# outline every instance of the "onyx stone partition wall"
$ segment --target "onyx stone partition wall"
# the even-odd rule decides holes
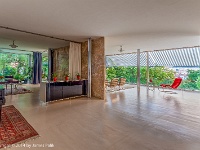
[[[69,73],[69,46],[65,46],[67,47],[58,48],[53,50],[52,52],[53,60],[52,58],[53,63],[52,61],[53,68],[52,73],[58,74],[57,75],[57,79],[60,80],[64,80],[65,76],[65,75]]]
[[[76,81],[58,82],[42,82],[40,86],[40,99],[44,102],[48,102],[62,99],[75,97],[80,96],[88,95],[87,94],[87,87],[88,81],[86,80],[79,80],[81,81]]]
[[[92,40],[91,60],[91,91],[92,97],[95,97],[104,100],[105,98],[105,84],[104,86],[105,80],[105,72],[106,74],[105,67],[105,46],[104,37],[100,37],[102,38],[99,38]],[[88,42],[84,42],[82,43],[81,58],[81,68],[82,68],[81,72],[82,78],[87,79],[88,77]]]
[[[105,67],[105,41],[104,37],[99,37],[101,38],[94,39],[92,40],[91,59],[91,96],[103,100],[105,99],[105,85],[104,87],[105,79],[105,72],[106,74]],[[51,51],[52,59],[51,73],[53,73],[57,74],[58,81],[59,80],[64,80],[65,76],[65,75],[69,73],[69,46],[66,46],[66,47],[54,49],[55,50]],[[82,79],[88,79],[88,43],[87,41],[81,43],[81,70],[80,74]]]

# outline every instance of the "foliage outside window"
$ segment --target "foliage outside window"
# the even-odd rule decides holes
[[[24,54],[18,54],[4,53],[0,53],[0,74],[2,74],[4,76],[14,76],[14,78],[21,81],[23,80],[27,80],[31,78],[31,74],[32,70],[33,69],[29,68],[29,56]]]
[[[42,79],[46,80],[48,75],[48,57],[47,56],[43,56],[42,59]]]
[[[196,90],[200,89],[200,70],[190,70],[190,69],[187,71],[188,75],[186,80],[183,80],[183,81],[180,87],[184,89]]]
[[[120,77],[126,78],[126,81],[130,83],[136,83],[136,78],[137,68],[135,67],[125,67],[121,66],[123,67],[110,67],[106,69],[106,73],[107,75],[106,77],[108,81],[109,79],[109,81],[113,78],[122,78]]]
[[[156,66],[154,67],[150,67],[149,70],[149,78],[152,80],[153,84],[157,86],[161,84],[161,83],[168,84],[172,84],[175,78],[175,72],[170,68],[162,66]],[[113,78],[126,78],[127,82],[128,83],[132,83],[136,84],[137,80],[137,67],[128,67],[121,66],[117,67],[112,67],[106,68],[106,77],[109,81]],[[191,69],[187,70],[187,78],[182,81],[182,83],[179,88],[193,90],[200,90],[200,70],[194,70]],[[141,84],[146,84],[147,77],[146,74],[146,67],[141,67],[140,70],[141,75],[140,80]]]

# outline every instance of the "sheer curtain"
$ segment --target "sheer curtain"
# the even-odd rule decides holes
[[[69,70],[70,76],[72,79],[76,79],[76,75],[79,73],[81,76],[81,44],[70,42],[69,55]]]

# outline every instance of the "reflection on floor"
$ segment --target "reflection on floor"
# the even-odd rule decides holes
[[[121,89],[127,89],[134,88],[137,86],[134,84],[126,84],[121,87],[120,88]],[[106,93],[113,92],[114,91],[118,91],[119,89],[119,86],[117,86],[114,88],[106,87]]]
[[[13,95],[20,94],[29,93],[33,92],[31,91],[30,90],[26,88],[28,84],[19,84],[15,85],[12,85],[12,86],[11,88],[11,85],[8,85],[7,84],[7,89],[5,91],[5,95]],[[10,89],[12,88],[12,90]]]
[[[38,86],[32,86],[31,89],[33,93],[18,95],[11,95],[6,97],[6,105],[14,105],[37,131],[41,137],[33,141],[26,142],[29,144],[54,144],[52,149],[61,150],[119,150],[133,150],[131,149],[140,150],[199,150],[200,144],[200,93],[175,91],[179,94],[165,94],[156,90],[155,92],[149,91],[149,95],[147,96],[145,87],[141,87],[141,92],[140,96],[137,96],[137,89],[133,88],[115,92],[107,93],[107,100],[90,100],[86,98],[58,102],[44,106],[39,100],[39,90]],[[49,149],[47,145],[36,145],[37,148],[32,148],[35,150],[40,149],[44,150]],[[12,149],[28,149],[30,148],[14,147]]]

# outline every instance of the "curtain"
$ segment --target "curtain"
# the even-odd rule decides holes
[[[79,73],[81,76],[81,44],[70,42],[69,55],[69,70],[70,76],[72,79],[76,79],[76,75]]]
[[[42,53],[37,52],[33,52],[33,62],[34,60],[33,65],[33,84],[37,84],[41,82],[42,72]]]

